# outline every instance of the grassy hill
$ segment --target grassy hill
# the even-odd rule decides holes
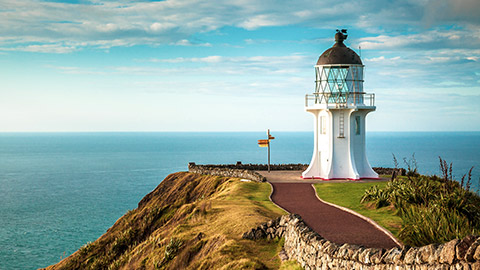
[[[73,254],[56,264],[45,269],[213,269],[276,269],[288,266],[282,264],[278,256],[282,243],[277,240],[250,241],[241,239],[242,233],[264,222],[282,215],[283,211],[270,202],[268,198],[271,191],[270,185],[266,183],[244,182],[237,178],[209,176],[180,172],[169,175],[156,189],[144,197],[139,203],[137,209],[129,211],[114,224],[107,232],[94,242],[86,244]]]

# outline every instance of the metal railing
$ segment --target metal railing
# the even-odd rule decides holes
[[[319,93],[307,94],[305,97],[305,107],[309,106],[310,101],[313,101],[313,104],[318,104],[335,105],[340,108],[345,107],[358,105],[371,106],[375,106],[375,93],[355,92],[334,92],[332,93]]]

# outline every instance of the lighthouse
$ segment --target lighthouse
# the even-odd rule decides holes
[[[355,180],[369,178],[378,178],[378,174],[373,171],[367,159],[365,142],[366,128],[366,117],[369,112],[375,111],[375,95],[371,93],[366,93],[363,88],[364,66],[359,55],[343,43],[347,38],[346,29],[341,29],[335,35],[335,44],[320,55],[315,68],[315,92],[305,96],[305,111],[312,114],[314,118],[314,146],[313,155],[309,166],[302,174],[302,178],[307,179],[315,178],[327,180],[336,179],[348,179]]]

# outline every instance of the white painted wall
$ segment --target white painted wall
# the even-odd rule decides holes
[[[374,111],[375,107],[356,106],[352,108],[340,109],[333,109],[326,106],[307,107],[306,111],[313,114],[314,118],[314,148],[311,162],[307,170],[303,172],[302,177],[307,178],[336,179],[350,179],[373,178],[378,178],[378,175],[372,170],[367,158],[365,148],[365,120],[366,116],[370,111]],[[355,117],[360,116],[360,134],[356,134],[355,125]],[[344,128],[343,137],[339,137],[340,133],[340,118],[343,113],[344,120]],[[326,128],[325,134],[323,134],[322,126]],[[323,126],[322,119],[327,120]]]

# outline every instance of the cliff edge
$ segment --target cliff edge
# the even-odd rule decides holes
[[[282,243],[278,240],[250,241],[241,238],[242,234],[257,225],[277,217],[285,213],[274,205],[268,198],[271,191],[269,184],[265,183],[243,181],[237,178],[202,175],[184,172],[179,172],[168,176],[150,193],[140,201],[137,208],[128,212],[122,217],[97,240],[87,244],[71,255],[58,263],[44,269],[205,269],[234,268],[257,269],[280,268],[282,264],[278,256]]]

